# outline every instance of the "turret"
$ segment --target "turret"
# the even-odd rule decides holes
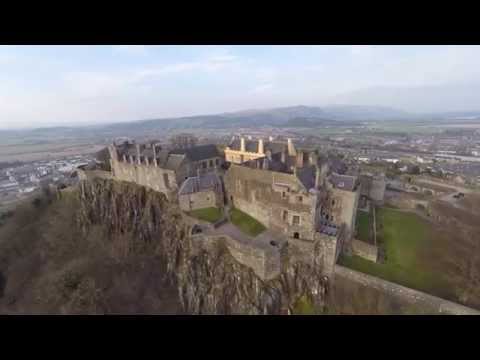
[[[321,174],[319,166],[315,166],[315,189],[319,189],[321,181]]]
[[[140,165],[141,164],[140,145],[138,144],[136,144],[137,161],[137,163]]]
[[[287,140],[288,148],[288,155],[291,156],[296,156],[296,151],[292,141],[289,137]]]
[[[258,153],[260,154],[264,154],[264,146],[263,139],[259,139],[258,146]]]
[[[156,150],[156,144],[152,144],[153,158],[153,165],[156,167],[158,167],[157,157]]]

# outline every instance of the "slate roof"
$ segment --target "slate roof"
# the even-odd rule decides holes
[[[156,155],[158,166],[161,168],[171,170],[176,170],[180,167],[182,162],[185,158],[185,155],[177,154],[172,154],[166,150],[157,150]],[[135,146],[130,146],[124,149],[120,153],[120,158],[124,153],[127,157],[132,156],[136,162],[137,158],[137,151]],[[141,148],[140,151],[142,160],[147,157],[149,160],[149,162],[153,164],[153,149],[149,148]]]
[[[344,190],[352,191],[355,189],[357,182],[357,177],[353,176],[343,175],[341,175],[334,173],[329,177],[330,181],[335,187],[336,188]]]
[[[315,167],[311,166],[309,167],[305,167],[297,170],[297,177],[304,186],[306,190],[308,190],[314,187],[315,183]]]
[[[188,160],[195,161],[199,161],[207,159],[216,157],[220,157],[221,155],[217,148],[215,144],[209,144],[205,145],[201,145],[195,146],[185,149],[175,149],[169,152],[172,154],[178,154],[185,155]]]
[[[220,179],[217,175],[213,173],[203,175],[194,177],[190,177],[184,181],[179,191],[179,195],[184,195],[202,191],[214,190],[216,188],[221,185]]]

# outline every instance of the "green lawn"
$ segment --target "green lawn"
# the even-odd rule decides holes
[[[250,236],[256,236],[265,230],[265,226],[250,216],[239,210],[235,208],[233,208],[230,213],[231,221],[236,226],[243,232]]]
[[[340,258],[339,263],[350,268],[382,278],[409,287],[431,293],[440,293],[444,291],[446,284],[440,273],[427,261],[423,261],[422,257],[435,243],[430,224],[415,214],[398,211],[392,209],[381,208],[377,210],[377,242],[384,247],[386,254],[385,264],[374,263],[357,256],[348,257],[344,256]]]
[[[356,224],[358,232],[357,233],[357,237],[358,239],[366,242],[370,242],[370,230],[371,224],[370,217],[369,213],[364,212],[362,211],[358,211],[357,214],[356,220]]]
[[[206,221],[213,223],[221,219],[222,215],[222,211],[218,208],[210,207],[209,208],[205,208],[194,210],[190,212],[189,213],[190,216]]]

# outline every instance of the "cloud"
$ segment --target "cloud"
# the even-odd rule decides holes
[[[269,92],[272,88],[273,90],[273,84],[271,83],[265,83],[267,84],[262,84],[257,86],[250,91],[251,94],[263,94]]]
[[[147,47],[144,45],[115,45],[113,47],[115,51],[125,53],[131,55],[145,55],[147,52]]]

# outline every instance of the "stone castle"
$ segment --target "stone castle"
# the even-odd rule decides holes
[[[354,232],[357,208],[361,190],[360,182],[357,177],[341,173],[331,160],[314,150],[297,146],[289,139],[285,142],[246,139],[242,137],[233,139],[222,153],[215,145],[203,145],[180,149],[165,149],[156,142],[144,144],[127,143],[109,145],[111,176],[115,179],[134,182],[165,194],[169,200],[177,202],[182,210],[189,212],[193,210],[213,207],[221,209],[225,215],[220,224],[207,225],[190,218],[193,227],[200,231],[205,244],[214,239],[226,239],[232,254],[241,262],[251,267],[261,278],[272,278],[281,272],[282,254],[287,247],[300,260],[320,266],[327,276],[331,274],[341,252],[349,253]],[[229,210],[233,208],[239,209],[265,226],[266,232],[255,237],[241,235],[229,226]]]

